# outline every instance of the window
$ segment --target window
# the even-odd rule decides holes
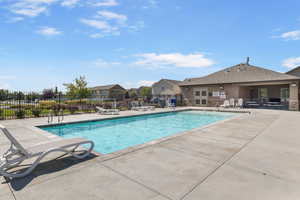
[[[203,97],[207,96],[207,91],[203,90],[201,94],[202,97],[203,95]]]
[[[259,88],[259,92],[258,90],[259,96],[261,98],[267,98],[268,96],[268,89],[266,88]]]
[[[281,101],[282,101],[286,102],[289,98],[289,88],[281,88],[280,91],[280,95]]]
[[[206,99],[202,99],[201,103],[203,104],[201,105],[206,105],[207,104],[207,100]]]
[[[195,102],[196,104],[200,104],[200,100],[198,99],[196,99]]]
[[[200,96],[200,91],[196,91],[195,94],[195,96]]]
[[[209,92],[209,97],[212,97],[213,96],[213,92]]]

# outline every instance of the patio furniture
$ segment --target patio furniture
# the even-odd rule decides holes
[[[229,102],[230,106],[231,107],[235,107],[235,99],[234,98],[230,98]]]
[[[145,111],[149,110],[149,108],[145,106],[134,106],[136,107],[132,107],[131,110],[138,111]]]
[[[118,115],[120,111],[117,109],[105,109],[101,107],[96,106],[98,107],[96,107],[98,113],[100,114],[107,115]]]
[[[11,178],[18,178],[23,177],[31,173],[36,167],[43,158],[49,154],[53,152],[63,152],[71,155],[78,159],[82,159],[88,156],[91,152],[94,146],[93,141],[87,140],[82,138],[66,139],[39,144],[30,147],[25,149],[13,136],[5,127],[0,124],[0,129],[8,139],[11,144],[9,149],[0,158],[0,175]],[[9,172],[10,169],[20,166],[21,163],[26,160],[35,159],[35,160],[25,171],[21,171]],[[87,144],[91,146],[87,150],[82,148],[78,149],[81,145],[85,145]]]
[[[244,107],[244,103],[242,98],[239,98],[236,106],[240,108],[243,108]]]
[[[230,103],[229,100],[225,100],[222,105],[219,106],[225,108],[226,108],[230,107]]]
[[[255,101],[246,101],[245,103],[246,107],[256,108],[260,106],[260,104]]]
[[[175,110],[175,106],[176,107],[174,103],[172,103],[169,101],[167,101],[167,106],[166,107],[171,109],[174,110]]]

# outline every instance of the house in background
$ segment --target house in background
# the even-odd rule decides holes
[[[300,77],[288,74],[281,73],[259,67],[258,67],[243,63],[219,71],[203,77],[187,79],[180,83],[184,100],[187,105],[198,106],[217,106],[223,104],[225,99],[235,98],[236,99],[241,98],[245,101],[254,101],[263,104],[264,102],[268,102],[280,103],[280,105],[284,105],[291,110],[299,110],[299,105],[298,92]]]
[[[296,76],[300,77],[300,66],[297,67],[285,73],[287,74]]]
[[[180,86],[178,85],[182,82],[181,81],[166,79],[161,79],[161,80],[157,82],[152,85],[152,94],[153,98],[159,99],[162,100],[172,99],[172,98],[176,99],[177,102],[181,102],[182,100],[182,91]]]
[[[128,91],[121,86],[117,84],[113,84],[115,85],[110,85],[100,86],[89,88],[90,89],[92,94],[92,98],[104,100],[124,100],[125,96],[127,92]]]

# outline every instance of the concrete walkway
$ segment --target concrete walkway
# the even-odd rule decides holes
[[[201,199],[210,200],[228,199],[233,200],[254,200],[258,199],[269,200],[300,200],[300,147],[300,112],[264,110],[253,110],[252,114],[244,114],[237,118],[200,129],[195,129],[181,135],[167,139],[155,144],[144,146],[143,148],[113,157],[97,156],[81,161],[68,157],[52,161],[47,161],[42,164],[29,176],[21,179],[17,179],[7,182],[1,177],[0,192],[0,199],[11,200],[63,200],[67,199],[80,200],[97,200],[101,199],[110,200],[182,200],[197,200]],[[0,122],[9,127],[25,146],[34,144],[52,139],[60,139],[31,126],[45,123],[44,119],[29,119]],[[94,119],[100,116],[92,115],[70,116],[65,119],[71,121],[81,119]],[[8,142],[0,135],[0,154],[7,148]],[[130,111],[121,115],[131,115]]]

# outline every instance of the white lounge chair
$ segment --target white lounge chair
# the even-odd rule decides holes
[[[168,101],[167,102],[167,108],[169,108],[173,110],[177,109],[176,108],[175,104]]]
[[[230,107],[235,107],[235,99],[234,98],[230,98],[229,101]]]
[[[138,111],[146,111],[149,109],[147,107],[141,106],[133,106],[132,105],[131,110]]]
[[[144,111],[153,110],[156,108],[153,106],[149,106],[139,105],[135,103],[132,103],[131,106],[131,110],[138,111]]]
[[[31,173],[36,167],[43,158],[49,154],[53,152],[63,152],[71,155],[79,159],[82,159],[88,156],[91,152],[94,146],[93,141],[88,140],[81,138],[68,139],[64,139],[56,141],[53,141],[41,144],[35,145],[25,149],[12,135],[5,127],[0,124],[0,129],[9,140],[11,144],[9,149],[0,158],[0,175],[11,178],[18,178],[23,177]],[[35,158],[35,160],[25,171],[21,172],[9,172],[12,168],[20,166],[21,163],[26,160],[32,159]],[[89,149],[82,149],[84,148],[77,149],[82,145],[86,145],[86,144],[90,145]]]
[[[244,107],[244,103],[242,98],[239,98],[237,103],[237,107],[242,108]]]
[[[230,103],[229,100],[225,100],[222,105],[219,106],[225,108],[226,108],[230,107]]]
[[[105,109],[97,106],[96,108],[98,113],[100,114],[107,115],[118,115],[120,111],[117,109]]]

